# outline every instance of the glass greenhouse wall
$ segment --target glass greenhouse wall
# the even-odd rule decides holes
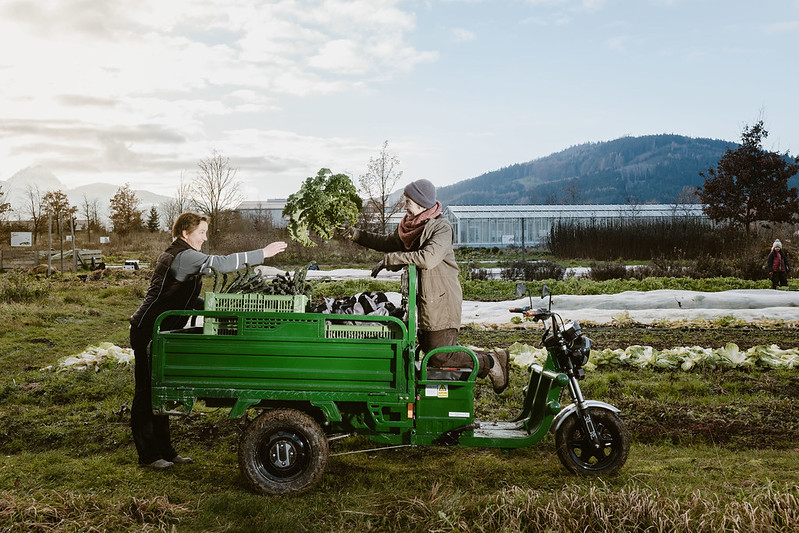
[[[701,204],[650,204],[636,205],[615,204],[611,205],[528,205],[446,206],[443,213],[453,226],[455,233],[455,247],[466,247],[538,246],[544,242],[553,224],[559,220],[571,220],[603,222],[621,219],[635,220],[634,219],[647,220],[681,217],[696,217],[705,218]]]

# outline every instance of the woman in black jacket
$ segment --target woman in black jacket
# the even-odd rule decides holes
[[[193,463],[190,458],[180,456],[171,444],[168,415],[153,415],[151,396],[151,361],[148,346],[152,339],[154,325],[158,316],[165,311],[195,308],[202,286],[202,276],[212,274],[211,267],[220,272],[231,272],[243,267],[245,263],[252,265],[261,264],[265,259],[285,250],[287,244],[281,241],[273,242],[261,249],[222,256],[206,254],[200,251],[207,239],[208,217],[196,213],[186,212],[177,217],[172,230],[173,242],[157,259],[149,288],[141,305],[130,319],[130,341],[135,360],[135,389],[131,412],[131,427],[140,465],[162,470],[176,463]],[[161,323],[161,329],[175,329],[184,327],[188,320],[186,316],[170,316]]]

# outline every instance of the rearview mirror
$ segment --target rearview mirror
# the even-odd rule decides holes
[[[545,284],[542,285],[542,290],[541,297],[542,299],[551,294],[550,291],[549,287]]]
[[[522,282],[516,284],[515,291],[515,298],[519,298],[523,297],[526,293],[527,292],[526,283]]]

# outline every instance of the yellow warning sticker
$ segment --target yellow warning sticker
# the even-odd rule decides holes
[[[427,397],[448,398],[448,385],[427,385],[425,388],[425,396]]]

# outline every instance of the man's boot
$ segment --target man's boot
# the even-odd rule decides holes
[[[490,354],[493,360],[493,364],[489,372],[489,377],[492,383],[495,393],[500,394],[507,388],[509,380],[509,355],[506,349],[495,349],[493,354]]]

